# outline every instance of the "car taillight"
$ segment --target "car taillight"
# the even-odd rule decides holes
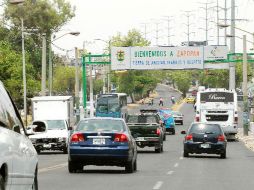
[[[199,116],[196,116],[195,120],[196,118],[196,122],[199,122],[200,120]]]
[[[223,142],[225,141],[225,136],[223,135],[219,135],[218,137],[218,141]]]
[[[237,124],[238,124],[238,117],[235,117],[234,119],[234,123]]]
[[[114,141],[117,142],[128,142],[128,137],[124,134],[115,134],[115,136]]]
[[[161,134],[161,130],[158,128],[157,127],[156,134],[159,136]]]
[[[82,133],[75,133],[77,134],[73,134],[71,137],[71,141],[72,143],[75,142],[80,142],[85,141],[84,137]]]
[[[193,138],[192,134],[190,134],[186,136],[185,139],[186,141],[190,141],[194,139]]]

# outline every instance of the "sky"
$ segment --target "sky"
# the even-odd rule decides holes
[[[208,19],[208,39],[209,45],[217,45],[216,15],[216,10],[215,8],[217,0],[65,0],[76,8],[76,16],[63,27],[60,32],[56,33],[55,36],[58,37],[68,32],[80,32],[79,36],[66,35],[54,42],[53,49],[56,53],[70,57],[74,57],[74,46],[80,49],[85,48],[92,53],[102,53],[106,46],[106,42],[109,41],[110,37],[115,36],[119,31],[122,35],[126,35],[128,31],[134,28],[140,30],[145,38],[145,29],[144,24],[146,24],[147,32],[146,38],[152,42],[151,46],[160,45],[168,45],[168,30],[166,16],[171,18],[170,27],[170,45],[179,46],[183,41],[187,41],[187,22],[186,11],[190,11],[190,41],[200,41],[205,40],[205,3],[209,2]],[[254,0],[236,0],[236,19],[247,19],[250,21],[237,21],[236,26],[254,33]],[[219,15],[220,19],[224,19],[224,9],[225,0],[218,0],[219,4]],[[240,52],[242,48],[242,40],[236,39],[236,51]],[[224,29],[220,29],[220,45],[224,45]],[[228,20],[230,17],[230,12],[231,0],[227,0],[227,9]],[[236,36],[242,37],[243,33],[236,30]],[[247,34],[247,40],[254,41],[253,37]],[[158,25],[158,32],[156,33],[156,22]],[[158,42],[156,42],[156,34],[158,35]],[[97,41],[93,39],[101,39],[104,41]],[[253,45],[248,43],[248,48]],[[228,35],[230,31],[228,27]],[[223,23],[225,21],[219,20]]]

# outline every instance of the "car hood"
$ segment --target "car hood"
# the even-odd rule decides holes
[[[32,135],[29,136],[30,139],[37,138],[55,138],[64,137],[68,137],[68,131],[66,130],[46,130],[48,131]]]

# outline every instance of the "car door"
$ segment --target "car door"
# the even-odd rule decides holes
[[[31,171],[30,173],[26,172],[27,168],[32,163],[29,163],[29,160],[27,156],[28,152],[28,149],[27,142],[25,139],[25,130],[18,112],[15,106],[8,93],[1,84],[0,87],[0,104],[2,107],[4,111],[5,121],[6,125],[8,128],[8,135],[11,140],[11,147],[10,151],[12,155],[12,172],[11,176],[12,180],[12,190],[23,190],[30,189],[28,188],[32,185],[27,183],[31,177],[33,180],[33,173]]]

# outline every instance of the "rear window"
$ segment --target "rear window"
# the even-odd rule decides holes
[[[104,132],[110,131],[119,132],[125,131],[125,129],[123,121],[119,120],[84,120],[80,121],[76,129],[76,131],[79,131]]]
[[[190,129],[189,133],[191,134],[192,133],[211,133],[218,134],[222,133],[222,132],[219,125],[215,124],[193,124]]]
[[[128,116],[127,121],[127,123],[157,123],[159,122],[159,118],[157,116],[153,115],[134,115],[132,116]]]

